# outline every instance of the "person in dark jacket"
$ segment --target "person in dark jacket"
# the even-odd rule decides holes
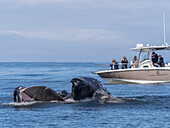
[[[157,66],[160,65],[160,67],[165,67],[164,60],[162,56],[160,54],[159,57],[159,61],[153,64]]]
[[[128,61],[126,57],[123,57],[123,60],[121,61],[122,67],[122,69],[127,69],[127,67]]]
[[[113,59],[110,65],[111,66],[111,70],[114,70],[119,69],[118,65],[118,61],[117,63],[115,59]]]
[[[154,52],[152,52],[152,60],[153,64],[158,62],[158,55]]]

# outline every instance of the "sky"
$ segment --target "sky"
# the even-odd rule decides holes
[[[170,35],[170,0],[0,0],[0,62],[110,62],[114,57],[117,61],[121,61],[123,56],[127,57],[130,62],[134,55],[138,55],[138,53],[128,50],[131,48],[136,47],[136,43],[163,45],[163,9],[165,10],[166,28],[166,38],[167,42],[170,41],[169,35]],[[170,60],[168,57],[169,52],[161,52],[166,61]]]

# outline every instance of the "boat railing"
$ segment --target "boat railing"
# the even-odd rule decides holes
[[[169,62],[165,64],[165,67],[170,67],[170,62]]]
[[[139,64],[137,68],[150,68],[155,67],[152,63],[152,61],[146,60],[144,61],[143,61]],[[96,66],[98,71],[105,70],[111,70],[111,68],[110,64],[102,63],[104,64],[95,64],[95,66]],[[131,63],[124,63],[118,62],[118,65],[119,69],[126,69],[126,68],[122,68],[123,66],[123,64],[127,64],[127,70],[128,69],[132,68],[131,67]],[[165,66],[166,67],[170,67],[170,63],[166,63]],[[159,66],[158,67],[159,69]]]
[[[94,65],[100,69],[98,70],[110,70],[111,68],[110,64],[96,64]],[[124,63],[118,62],[118,65],[119,69],[122,69],[123,65],[126,64],[127,64],[127,68],[130,68],[130,63]]]

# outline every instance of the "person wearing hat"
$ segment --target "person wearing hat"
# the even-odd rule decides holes
[[[152,52],[152,60],[153,64],[158,62],[158,55],[154,52]]]

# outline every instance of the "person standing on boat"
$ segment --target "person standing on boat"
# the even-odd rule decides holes
[[[152,60],[153,64],[158,62],[158,55],[154,52],[152,52]]]
[[[119,69],[118,64],[119,63],[115,61],[117,60],[113,59],[110,65],[111,66],[111,70]]]
[[[128,61],[126,57],[123,57],[123,60],[121,61],[122,69],[127,69],[127,67]]]
[[[131,62],[131,68],[137,68],[139,61],[137,58],[137,56],[134,56],[134,58]]]
[[[160,67],[165,67],[164,60],[164,59],[160,54],[159,57],[159,61],[153,64],[157,66],[160,65]]]

